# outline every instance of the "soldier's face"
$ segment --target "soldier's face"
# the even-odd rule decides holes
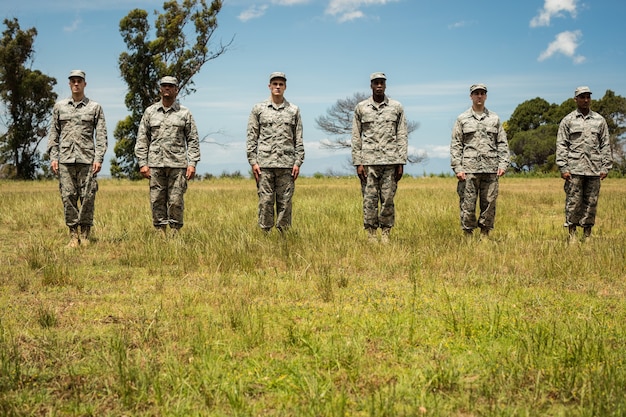
[[[476,90],[471,93],[470,97],[472,101],[473,105],[484,105],[485,102],[487,98],[487,93],[485,90],[479,89],[480,90]]]
[[[86,85],[86,83],[84,79],[80,77],[71,77],[69,80],[69,85],[72,92],[73,93],[83,93]]]
[[[588,110],[590,108],[591,98],[591,94],[589,93],[582,93],[575,97],[574,99],[577,105],[578,109],[584,110]]]
[[[280,78],[275,78],[270,81],[269,88],[271,92],[272,96],[278,97],[282,97],[284,94],[285,89],[286,91],[286,81]]]
[[[386,86],[386,80],[384,79],[375,79],[371,81],[371,87],[373,95],[378,96],[384,95],[385,94]]]
[[[162,97],[169,98],[175,98],[177,94],[178,90],[176,86],[172,84],[161,84],[160,88]]]

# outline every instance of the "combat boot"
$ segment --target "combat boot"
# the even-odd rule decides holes
[[[160,226],[155,226],[155,231],[158,237],[159,236],[161,238],[165,238],[167,237],[166,226],[162,225],[158,225]]]
[[[377,229],[373,228],[367,228],[368,240],[368,241],[372,243],[377,242]]]
[[[75,248],[79,246],[80,244],[80,240],[79,236],[78,227],[76,226],[74,227],[70,227],[70,240],[67,246],[70,248]]]
[[[480,234],[481,238],[488,238],[489,236],[490,230],[487,228],[481,228],[480,230]]]
[[[390,240],[390,234],[391,228],[384,228],[382,229],[381,238],[381,242],[384,244],[388,244]]]
[[[89,239],[90,233],[90,226],[81,226],[80,229],[80,244],[84,246],[88,246],[90,243]]]
[[[592,226],[584,226],[583,231],[583,235],[585,239],[591,238]]]
[[[576,230],[576,225],[569,225],[568,228],[568,232],[569,236],[568,241],[569,244],[575,244],[577,243]]]

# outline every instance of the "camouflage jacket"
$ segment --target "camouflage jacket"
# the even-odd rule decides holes
[[[406,164],[408,149],[408,136],[407,125],[403,106],[397,101],[386,97],[382,103],[376,103],[371,97],[357,104],[354,112],[351,143],[353,165],[383,165]]]
[[[450,148],[451,166],[455,173],[496,173],[499,169],[506,170],[510,162],[510,154],[506,134],[500,122],[498,115],[485,108],[481,116],[470,108],[457,117],[452,133]]]
[[[148,107],[145,111],[139,126],[135,148],[135,153],[140,167],[147,166],[151,167],[184,168],[191,166],[195,167],[200,159],[199,138],[196,125],[192,115],[188,108],[176,101],[167,111],[160,101]]]
[[[56,103],[53,109],[47,149],[51,161],[58,161],[65,164],[74,163],[91,164],[95,162],[102,163],[108,146],[106,123],[102,107],[96,102],[85,97],[80,101],[76,102],[70,97]]]
[[[590,110],[588,115],[584,116],[580,111],[575,110],[563,118],[559,126],[556,143],[556,163],[561,173],[569,172],[576,175],[598,176],[602,173],[608,173],[612,166],[612,156],[609,138],[608,126],[605,119],[598,113]]]
[[[303,127],[299,108],[285,100],[281,105],[277,106],[269,99],[254,105],[248,120],[246,149],[248,162],[252,166],[256,164],[263,168],[289,168],[302,165],[305,155],[303,141]]]

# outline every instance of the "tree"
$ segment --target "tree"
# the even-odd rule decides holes
[[[32,60],[34,40],[37,34],[36,28],[22,31],[17,19],[4,19],[6,29],[0,42],[0,98],[4,106],[6,132],[0,136],[0,164],[4,165],[3,170],[6,176],[22,179],[34,179],[42,162],[42,156],[38,149],[41,142],[46,136],[50,115],[57,97],[53,90],[56,80],[28,67]]]
[[[320,116],[315,120],[318,128],[327,134],[336,138],[333,140],[326,140],[321,142],[322,147],[327,149],[336,150],[351,148],[351,139],[354,110],[358,103],[370,97],[370,93],[357,92],[353,96],[338,100],[331,108],[327,109],[326,115]],[[422,163],[427,160],[427,153],[412,153],[408,155],[408,162],[412,164]],[[414,121],[407,121],[407,130],[409,135],[419,128],[419,123]]]
[[[555,161],[556,143],[556,137],[558,129],[558,124],[547,124],[541,125],[535,129],[518,131],[509,142],[509,147],[512,154],[512,160],[513,166],[519,169],[532,169],[544,172],[549,172],[556,169]]]
[[[134,153],[134,149],[138,127],[145,108],[159,100],[158,80],[164,75],[175,75],[179,81],[180,97],[195,92],[193,78],[205,63],[220,56],[228,50],[234,38],[225,45],[221,43],[211,51],[209,48],[211,39],[217,29],[217,16],[222,7],[223,0],[213,0],[208,7],[205,0],[183,0],[180,4],[175,0],[164,2],[164,13],[158,15],[155,22],[155,40],[148,40],[151,29],[145,10],[135,9],[120,21],[120,31],[128,50],[119,56],[119,66],[122,77],[128,86],[125,103],[131,114],[118,123],[114,132],[116,143],[114,150],[116,158],[112,160],[111,175],[116,178],[127,177],[135,179],[139,178],[137,162]],[[190,39],[192,35],[190,27],[193,23],[195,38],[193,45]]]

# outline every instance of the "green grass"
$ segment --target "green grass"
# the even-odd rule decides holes
[[[160,239],[151,228],[147,182],[100,180],[92,245],[70,250],[56,182],[0,182],[0,258],[0,415],[187,416],[626,416],[626,244],[626,180],[609,178],[603,182],[594,237],[588,242],[567,246],[563,220],[564,195],[560,178],[502,178],[495,229],[489,240],[465,239],[459,228],[456,179],[447,177],[403,178],[396,196],[397,222],[389,245],[369,245],[362,227],[360,187],[356,178],[300,178],[294,196],[294,227],[289,233],[264,235],[256,226],[256,192],[253,180],[224,178],[192,182],[186,195],[186,222],[179,238]]]

